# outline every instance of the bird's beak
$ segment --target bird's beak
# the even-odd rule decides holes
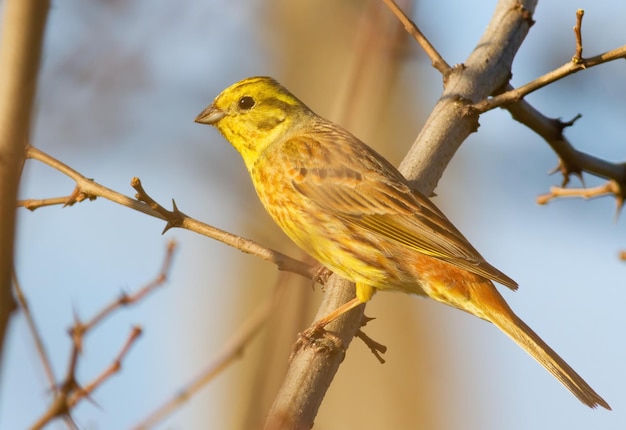
[[[213,125],[226,116],[226,112],[219,109],[212,104],[205,109],[196,117],[194,121],[198,123]]]

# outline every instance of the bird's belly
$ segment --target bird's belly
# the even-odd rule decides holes
[[[296,244],[319,262],[340,276],[354,282],[372,286],[376,289],[402,291],[406,293],[423,294],[420,277],[415,272],[414,268],[404,267],[411,264],[409,256],[405,256],[406,250],[400,245],[389,240],[385,240],[371,233],[355,230],[338,219],[318,213],[313,214],[305,213],[291,207],[286,201],[281,205],[273,205],[268,211],[275,221]]]

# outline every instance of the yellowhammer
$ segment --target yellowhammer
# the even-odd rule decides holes
[[[239,82],[226,89],[196,118],[196,122],[214,125],[241,154],[261,201],[274,220],[297,245],[334,272],[356,283],[356,298],[313,325],[322,327],[343,313],[369,300],[377,289],[399,291],[427,296],[493,323],[538,361],[587,406],[611,408],[583,379],[513,312],[493,285],[493,280],[515,290],[518,284],[486,262],[483,258],[432,202],[409,186],[405,178],[384,158],[340,126],[320,117],[273,79],[266,77],[252,77]]]

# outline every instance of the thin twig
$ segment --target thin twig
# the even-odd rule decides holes
[[[131,301],[119,299],[108,305],[86,324],[82,323],[76,315],[74,325],[69,331],[72,342],[69,360],[64,379],[54,391],[54,397],[48,408],[31,427],[32,430],[37,430],[42,428],[56,417],[64,417],[67,424],[74,427],[70,414],[72,409],[81,400],[91,395],[98,387],[121,369],[121,362],[125,358],[131,347],[137,340],[142,330],[138,327],[133,328],[127,340],[111,364],[105,369],[91,382],[83,387],[78,382],[76,377],[79,360],[83,347],[83,341],[85,336],[108,315],[113,311],[128,303],[133,303],[144,298],[158,286],[164,282],[171,267],[172,257],[175,247],[174,242],[170,242],[167,247],[166,255],[160,271],[155,279],[147,284],[134,295],[128,296]]]
[[[135,304],[144,299],[149,294],[153,292],[167,281],[167,275],[170,270],[176,245],[176,241],[170,241],[167,246],[166,256],[158,275],[150,282],[133,294],[122,293],[119,297],[101,310],[91,319],[87,323],[81,324],[76,324],[71,330],[78,330],[82,333],[90,330],[119,308]]]
[[[39,208],[43,207],[59,205],[67,205],[67,203],[72,197],[72,195],[68,196],[56,197],[52,198],[36,199],[18,200],[16,207],[23,207],[31,211],[34,211]],[[91,199],[91,200],[95,200],[95,196]]]
[[[76,187],[74,191],[67,200],[61,203],[66,206],[82,200],[81,195],[102,197],[106,199],[154,217],[164,219],[159,214],[152,210],[146,205],[138,201],[99,184],[93,180],[84,176],[77,171],[53,157],[34,147],[29,145],[26,151],[26,158],[33,159],[39,161],[51,167],[75,181]]]
[[[393,0],[383,0],[384,2],[391,11],[403,25],[406,30],[417,42],[419,44],[430,59],[433,67],[441,73],[444,77],[448,75],[452,69],[448,63],[444,59],[416,25]]]
[[[626,58],[626,45],[620,47],[590,58],[582,59],[578,62],[571,61],[550,72],[549,72],[522,86],[517,88],[513,88],[493,97],[480,101],[472,106],[477,112],[482,113],[520,100],[527,95],[556,81],[585,69],[597,66],[614,60]]]
[[[573,188],[551,187],[550,192],[537,197],[537,203],[543,205],[548,203],[555,198],[571,197],[579,198],[590,199],[608,195],[614,195],[619,201],[623,199],[620,186],[611,180],[600,186],[591,188]]]
[[[587,59],[582,58],[582,19],[584,12],[579,9],[576,14],[577,21],[574,30],[576,41],[576,51],[572,61],[516,89],[509,84],[503,92],[491,98],[486,99],[474,105],[478,112],[483,112],[498,107],[504,107],[512,114],[513,118],[527,126],[546,140],[559,157],[559,164],[554,171],[560,171],[563,177],[562,186],[565,187],[569,182],[570,175],[576,175],[583,181],[582,173],[586,172],[612,181],[612,186],[620,188],[613,194],[617,197],[618,213],[623,203],[623,196],[626,192],[626,163],[613,163],[577,150],[573,146],[563,134],[564,128],[573,125],[574,121],[580,118],[580,114],[570,121],[564,122],[559,119],[547,118],[522,98],[529,93],[558,80],[584,69],[618,59],[626,59],[626,45],[621,47]],[[554,197],[549,195],[539,196],[538,201],[547,201]]]
[[[23,314],[26,319],[31,335],[35,343],[37,350],[39,356],[49,383],[51,390],[55,389],[56,380],[52,366],[40,333],[35,322],[28,303],[18,280],[14,270],[13,272],[13,283],[16,297]]]
[[[583,50],[582,35],[582,21],[584,14],[584,10],[578,9],[576,12],[576,24],[573,28],[574,34],[575,34],[576,48],[575,54],[571,60],[575,63],[580,63],[583,61],[582,54]]]
[[[132,328],[126,341],[112,363],[99,375],[90,383],[79,389],[74,390],[68,398],[67,403],[69,409],[73,408],[78,402],[84,398],[88,397],[101,385],[112,376],[120,371],[122,366],[122,362],[128,353],[130,349],[135,343],[142,333],[141,327],[136,326]]]
[[[232,363],[240,358],[243,352],[245,346],[249,344],[250,340],[259,332],[270,315],[274,305],[274,299],[272,298],[256,308],[253,313],[249,316],[238,331],[232,336],[228,342],[216,356],[212,362],[184,388],[178,392],[175,396],[156,408],[156,410],[134,427],[134,430],[142,430],[151,428],[161,421],[173,411],[185,403],[197,392]]]
[[[53,157],[34,147],[28,146],[26,157],[41,162],[66,175],[76,182],[76,187],[70,198],[60,203],[70,205],[87,195],[90,199],[100,197],[168,222],[166,228],[179,227],[195,232],[226,244],[243,252],[257,256],[262,259],[274,263],[281,270],[288,271],[299,274],[311,280],[316,272],[317,266],[303,262],[271,249],[264,247],[258,243],[230,233],[199,221],[184,214],[175,207],[172,211],[167,210],[150,198],[142,187],[138,178],[133,178],[132,185],[136,187],[139,200],[134,199],[106,187],[86,177]]]

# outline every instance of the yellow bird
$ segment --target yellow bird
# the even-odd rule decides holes
[[[470,313],[495,325],[540,363],[582,402],[591,407],[611,408],[574,370],[513,312],[494,286],[493,280],[515,290],[518,284],[488,263],[430,200],[411,188],[400,172],[383,157],[340,126],[317,115],[271,77],[252,77],[234,84],[223,91],[194,121],[214,125],[242,156],[259,198],[273,219],[298,246],[335,273],[356,283],[356,298],[315,323],[314,327],[321,328],[340,315],[369,300],[377,290],[389,290],[428,296],[438,301]]]

